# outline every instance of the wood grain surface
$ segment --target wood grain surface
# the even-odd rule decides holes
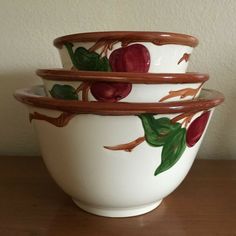
[[[40,157],[0,157],[0,236],[38,236],[45,235],[49,236],[54,235],[59,236],[63,235],[72,236],[76,235],[89,236],[127,236],[151,236],[174,235],[181,236],[224,235],[231,236],[236,235],[236,161],[200,160],[196,160],[189,174],[178,189],[163,201],[163,203],[155,210],[147,214],[136,217],[115,219],[96,216],[85,212],[79,209],[71,200],[53,181],[49,175]]]

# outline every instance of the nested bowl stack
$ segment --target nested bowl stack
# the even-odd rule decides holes
[[[164,198],[177,188],[189,171],[199,149],[215,107],[224,101],[224,96],[218,91],[202,89],[203,85],[209,78],[208,74],[192,73],[186,73],[190,56],[194,47],[198,45],[198,40],[192,36],[174,33],[152,32],[123,32],[102,32],[86,33],[63,36],[54,40],[54,45],[58,48],[63,66],[63,69],[39,69],[36,73],[44,81],[42,85],[16,91],[14,95],[17,100],[25,104],[29,110],[29,120],[34,123],[39,139],[43,159],[53,179],[73,200],[78,206],[88,212],[98,215],[112,217],[123,217],[134,216],[146,213],[156,208]]]

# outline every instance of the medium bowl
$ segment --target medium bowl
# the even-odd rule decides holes
[[[204,83],[210,77],[206,74],[193,73],[177,74],[162,74],[140,73],[112,72],[96,72],[76,71],[56,69],[52,70],[43,69],[36,72],[43,80],[47,96],[60,99],[86,101],[120,102],[118,101],[127,102],[145,102],[149,103],[156,102],[160,102],[181,101],[194,99],[199,95]]]
[[[198,40],[194,37],[189,35],[175,33],[161,32],[145,32],[123,31],[118,31],[114,32],[97,32],[73,34],[60,37],[54,40],[54,45],[58,48],[63,67],[66,69],[75,69],[87,71],[102,71],[125,72],[150,73],[185,73],[187,68],[189,59],[193,49],[198,44]]]
[[[51,175],[56,182],[73,200],[80,208],[97,215],[112,217],[125,217],[143,214],[156,208],[166,196],[176,189],[186,176],[192,165],[201,143],[211,116],[215,106],[219,105],[224,99],[223,95],[213,90],[203,90],[199,99],[192,101],[164,103],[113,103],[69,101],[46,98],[42,85],[28,89],[17,90],[15,94],[16,99],[28,106],[30,120],[34,123],[38,136],[44,161]]]

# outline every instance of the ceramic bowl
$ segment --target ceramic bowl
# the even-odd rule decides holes
[[[127,102],[164,102],[186,100],[190,100],[198,97],[204,83],[210,77],[206,74],[193,73],[177,74],[160,74],[113,72],[87,72],[64,70],[55,69],[53,70],[39,70],[36,72],[43,80],[47,96],[56,98],[70,100],[89,101],[118,102],[118,101]]]
[[[103,32],[83,33],[64,36],[54,40],[54,44],[58,49],[64,69],[76,69],[86,71],[109,71],[118,72],[159,73],[182,73],[186,72],[190,55],[191,55],[193,48],[197,46],[198,41],[195,37],[183,34],[163,32],[139,32],[125,31],[127,32],[118,31],[116,32]]]
[[[51,175],[56,182],[73,200],[80,208],[97,215],[112,217],[123,217],[139,215],[150,211],[157,207],[165,197],[171,193],[182,182],[192,165],[201,143],[214,108],[224,100],[223,95],[213,90],[203,90],[199,99],[193,101],[164,103],[131,103],[123,103],[81,102],[52,99],[45,96],[43,87],[39,86],[34,88],[20,90],[15,93],[15,97],[21,102],[28,105],[30,121],[34,123],[38,136],[44,161]]]

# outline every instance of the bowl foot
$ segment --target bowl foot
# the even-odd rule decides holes
[[[77,200],[73,199],[72,199],[76,205],[85,211],[96,215],[108,217],[128,217],[141,215],[149,212],[153,210],[157,207],[159,206],[162,201],[162,199],[156,202],[136,207],[124,208],[105,208],[88,205]]]

